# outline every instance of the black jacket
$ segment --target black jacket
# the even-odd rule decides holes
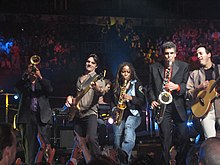
[[[48,95],[49,95],[49,93],[53,91],[53,89],[51,85],[49,80],[45,79],[40,80],[38,79],[36,80],[35,87],[35,92],[32,92],[31,86],[31,82],[29,80],[25,80],[27,81],[21,79],[21,80],[16,83],[15,88],[15,89],[18,93],[20,97],[19,111],[18,114],[18,123],[28,123],[28,121],[30,114],[31,110],[30,107],[31,103],[31,99],[33,95],[37,98],[38,106],[39,107],[38,109],[40,113],[40,119],[42,123],[46,123],[50,120],[52,116],[52,112],[50,107]]]
[[[127,107],[125,110],[125,114],[133,115],[128,111],[133,110],[138,110],[140,113],[141,115],[142,108],[146,101],[143,89],[143,87],[140,81],[137,81],[132,84],[133,83],[131,83],[129,88],[127,89],[126,94],[133,86],[134,84],[135,88],[135,96],[132,96],[132,100],[131,100],[127,102],[127,101],[125,102]],[[118,101],[120,93],[120,89],[118,89],[116,94],[114,96],[114,105],[117,106]]]
[[[183,121],[187,119],[185,102],[186,90],[186,84],[189,74],[189,65],[186,63],[181,61],[175,60],[172,67],[172,74],[171,79],[170,81],[180,86],[180,90],[179,92],[175,91],[172,92],[173,100],[175,107],[180,116]],[[150,105],[152,102],[153,101],[157,101],[160,93],[162,89],[162,85],[164,78],[164,67],[163,65],[159,63],[157,63],[150,65],[150,67],[149,72],[150,70],[148,89],[148,100]]]

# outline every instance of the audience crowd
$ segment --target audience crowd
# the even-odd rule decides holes
[[[162,43],[171,39],[177,46],[178,54],[178,58],[191,64],[192,70],[196,67],[195,63],[198,59],[195,55],[195,47],[202,42],[208,44],[212,51],[214,56],[217,56],[220,52],[219,38],[220,38],[219,32],[216,30],[218,25],[214,25],[211,21],[205,20],[197,20],[177,21],[173,24],[165,27],[156,27],[152,28],[148,27],[140,27],[134,26],[131,20],[127,19],[122,23],[116,20],[113,24],[108,17],[104,19],[104,25],[82,24],[77,30],[77,25],[72,24],[68,24],[68,19],[64,25],[64,23],[60,24],[56,21],[41,22],[34,20],[30,24],[20,25],[12,32],[6,27],[12,25],[8,23],[0,29],[0,68],[9,70],[18,71],[24,66],[32,55],[37,54],[42,58],[41,66],[53,70],[58,70],[64,67],[70,67],[78,62],[82,57],[83,51],[89,51],[90,49],[87,43],[91,43],[95,50],[98,50],[100,54],[108,54],[107,50],[112,47],[105,43],[121,42],[128,46],[132,55],[133,62],[138,59],[143,60],[144,64],[154,63],[155,61],[160,60],[161,50],[160,48]],[[110,48],[100,48],[100,43],[103,43]]]
[[[0,70],[4,70],[18,72],[22,71],[29,61],[30,57],[35,54],[39,55],[41,58],[41,67],[53,71],[60,70],[66,68],[71,68],[80,62],[83,53],[82,52],[87,50],[85,42],[100,43],[112,43],[116,41],[126,44],[132,55],[133,63],[137,60],[142,60],[143,64],[147,66],[161,59],[160,57],[162,53],[161,46],[164,42],[172,40],[177,46],[178,55],[177,58],[190,63],[191,70],[195,69],[197,65],[196,47],[201,43],[207,44],[211,49],[213,55],[217,57],[220,53],[220,33],[217,31],[218,27],[209,20],[198,20],[178,21],[171,26],[163,27],[157,27],[151,28],[150,26],[145,28],[133,26],[132,21],[128,19],[123,23],[116,21],[113,25],[110,19],[105,19],[105,25],[74,25],[66,23],[62,25],[52,21],[46,22],[33,22],[24,26],[18,25],[13,30],[2,27],[0,29]],[[83,143],[81,137],[77,136],[76,141],[81,155],[76,157],[71,157],[69,164],[74,164],[75,160],[79,164],[78,157],[82,158],[82,153],[87,164],[94,164],[100,162],[104,163],[111,162],[114,164],[119,164],[124,161],[117,160],[117,155],[124,155],[118,151],[112,151],[107,154],[91,157],[85,148],[82,147]],[[205,141],[199,151],[199,146],[194,146],[190,151],[187,158],[187,164],[198,164],[198,159],[200,164],[210,164],[205,161],[213,158],[206,158],[206,151],[208,151],[208,145],[216,146],[219,142],[219,138]],[[131,164],[154,164],[149,155],[141,155],[132,160]],[[100,51],[99,54],[105,54],[107,49],[99,49],[100,44],[93,44],[98,47],[94,48]],[[0,162],[4,160],[5,148],[2,148],[2,154]],[[15,24],[10,23],[6,23],[5,27],[11,25],[13,28]],[[214,162],[219,164],[219,158],[217,158],[218,162]],[[11,145],[9,145],[10,150]]]

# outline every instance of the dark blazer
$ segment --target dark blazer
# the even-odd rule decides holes
[[[40,112],[40,119],[42,123],[46,123],[50,120],[52,116],[52,112],[50,107],[48,95],[49,95],[49,93],[53,91],[53,89],[51,85],[49,80],[43,79],[41,80],[37,79],[35,85],[35,90],[34,94],[37,99],[38,103],[38,108]],[[28,120],[30,116],[31,108],[30,110],[31,101],[31,97],[33,94],[32,90],[31,89],[31,82],[28,80],[22,80],[21,78],[21,80],[17,82],[15,86],[15,90],[19,93],[20,99],[19,109],[18,116],[18,123],[28,123]]]
[[[134,84],[135,86],[135,96],[132,96],[132,100],[128,102],[125,102],[127,106],[128,112],[130,109],[134,110],[138,110],[140,113],[142,110],[142,106],[145,105],[146,101],[143,89],[142,83],[139,81],[137,81],[130,85],[131,86],[127,89],[126,94],[133,86]],[[118,89],[117,92],[118,93],[113,96],[115,96],[114,99],[114,106],[117,106],[118,101],[120,93],[120,89]]]
[[[170,81],[180,86],[180,90],[179,92],[175,91],[172,92],[173,100],[174,105],[182,120],[184,121],[187,119],[185,102],[186,90],[186,84],[189,74],[189,66],[187,63],[177,60],[176,59],[172,66],[172,74],[171,79]],[[150,105],[152,102],[153,101],[157,101],[160,93],[162,89],[162,85],[164,78],[164,67],[163,65],[159,63],[155,63],[155,64],[150,65],[149,71],[150,73],[149,77],[148,96],[148,100]]]

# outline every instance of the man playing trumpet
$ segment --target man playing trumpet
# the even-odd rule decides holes
[[[35,157],[38,151],[38,142],[37,138],[40,134],[45,145],[40,145],[40,150],[45,151],[48,146],[48,151],[52,151],[54,155],[54,150],[51,150],[50,145],[50,134],[49,136],[50,129],[49,122],[52,116],[52,112],[50,107],[49,100],[48,96],[53,90],[49,80],[45,79],[42,75],[39,69],[35,64],[29,64],[26,70],[19,81],[16,83],[15,88],[21,98],[18,113],[18,127],[21,132],[22,142],[24,148],[25,156],[25,163],[31,165],[35,164]]]

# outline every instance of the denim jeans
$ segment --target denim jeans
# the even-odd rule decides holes
[[[114,134],[114,146],[115,148],[119,148],[121,147],[128,155],[128,160],[130,160],[132,149],[133,149],[135,145],[136,135],[135,130],[141,123],[141,117],[139,116],[127,116],[129,117],[125,120],[127,121],[123,120],[119,126],[115,125],[113,126]],[[123,133],[123,129],[124,131],[124,137],[122,137]]]

